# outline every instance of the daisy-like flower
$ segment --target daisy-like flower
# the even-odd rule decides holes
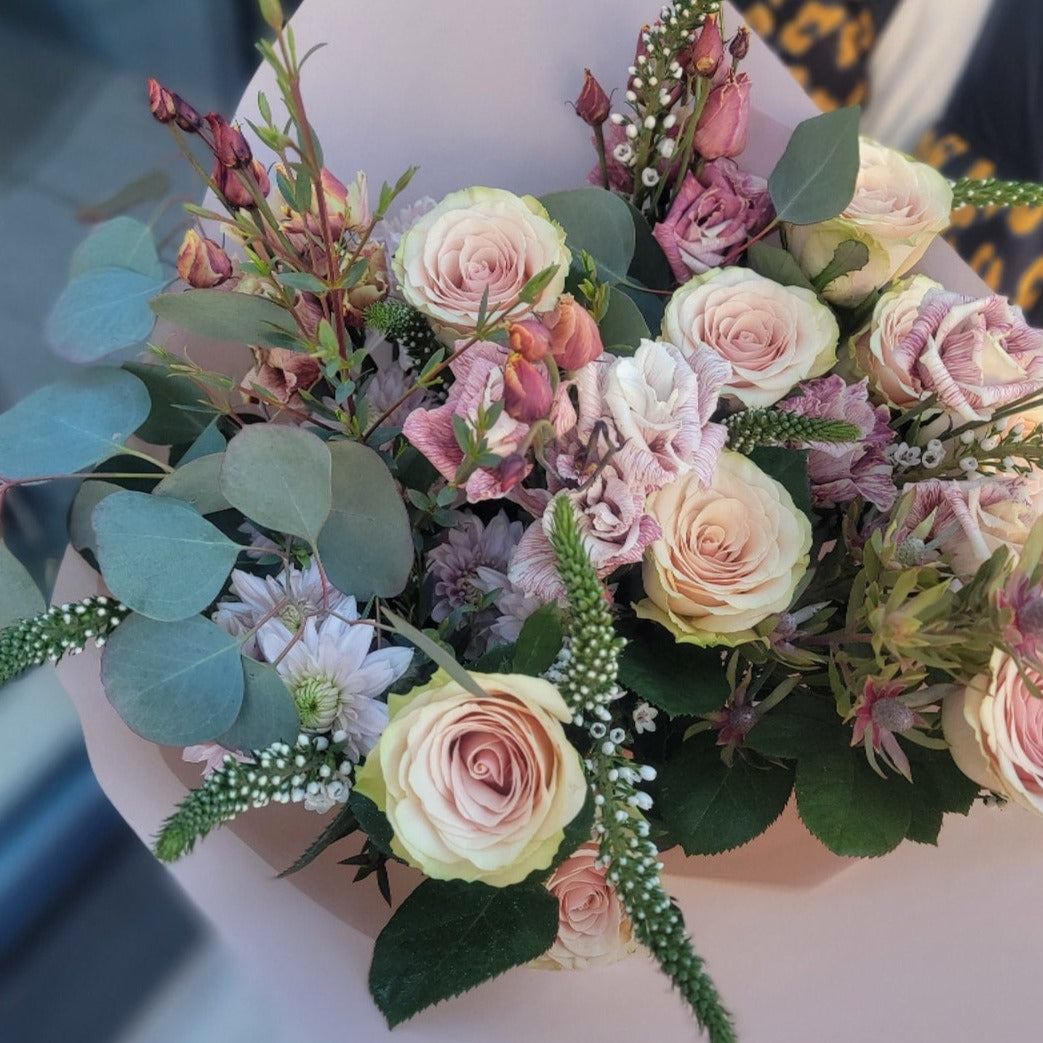
[[[888,766],[912,782],[909,759],[897,741],[896,735],[902,735],[921,744],[922,738],[911,735],[915,729],[928,727],[928,722],[915,710],[936,701],[937,693],[928,689],[906,692],[900,682],[868,677],[863,692],[852,709],[854,724],[851,746],[864,745],[870,766],[880,777],[885,776],[877,761],[878,756]]]
[[[258,643],[265,658],[273,663],[289,689],[300,715],[302,729],[309,732],[343,731],[348,759],[355,764],[374,747],[388,720],[387,705],[377,698],[408,669],[413,651],[399,647],[388,647],[371,652],[375,628],[359,622],[355,599],[348,596],[336,611],[321,622],[308,617],[299,633],[292,632],[280,619],[264,624],[258,633]]]
[[[641,700],[636,706],[632,715],[636,733],[640,734],[644,732],[652,732],[656,731],[655,719],[658,715],[659,710],[647,703]]]

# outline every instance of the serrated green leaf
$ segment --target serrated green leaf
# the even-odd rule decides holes
[[[806,755],[798,761],[795,787],[799,814],[808,829],[834,853],[847,856],[879,856],[895,848],[906,835],[911,823],[910,784],[900,776],[879,777],[870,767],[862,749],[854,748]]]
[[[498,888],[479,883],[425,880],[402,904],[377,938],[369,978],[370,991],[391,1029],[433,1004],[456,995],[543,954],[552,945],[558,929],[558,901],[539,884],[521,884]]]
[[[352,790],[347,805],[352,811],[360,828],[365,832],[374,846],[388,856],[395,857],[391,849],[393,830],[387,818],[374,801],[357,790]]]
[[[749,459],[768,475],[782,485],[790,495],[796,507],[810,517],[812,512],[811,488],[808,473],[808,451],[790,449],[779,447],[760,447],[749,454]]]
[[[847,239],[838,244],[828,265],[812,279],[814,290],[820,292],[834,280],[851,272],[859,270],[869,262],[869,249],[864,243],[854,239]]]
[[[187,291],[160,295],[150,300],[150,307],[155,314],[192,333],[212,339],[238,344],[252,344],[271,347],[287,347],[288,339],[298,336],[298,328],[291,314],[274,302],[258,296],[215,289],[192,289]]]
[[[803,693],[796,693],[789,696],[757,722],[744,739],[744,746],[768,757],[796,759],[806,755],[844,748],[850,742],[850,732],[843,727],[832,700],[819,698]]]
[[[241,751],[261,750],[279,741],[293,744],[300,730],[299,716],[292,696],[275,668],[244,656],[242,663],[244,678],[243,702],[238,715],[231,728],[219,737],[218,742],[224,747]]]
[[[280,880],[305,868],[333,844],[357,831],[359,827],[354,812],[349,805],[344,805],[319,836],[292,865],[278,874]]]
[[[841,213],[852,199],[859,167],[859,148],[858,129],[861,110],[856,106],[834,110],[803,121],[795,128],[783,154],[769,177],[769,192],[779,220],[797,224],[810,224],[827,220]]]
[[[0,629],[20,620],[33,617],[44,611],[46,607],[45,599],[27,571],[10,550],[0,541]]]
[[[766,830],[783,811],[793,789],[793,770],[791,766],[755,765],[741,755],[734,756],[731,767],[724,764],[712,733],[701,733],[684,743],[679,751],[663,764],[659,772],[660,791],[657,807],[665,825],[687,854],[717,854],[744,844]]]
[[[550,668],[562,646],[564,632],[560,613],[556,604],[552,602],[542,606],[525,619],[515,647],[513,667],[517,672],[538,678]]]
[[[763,242],[755,242],[748,248],[747,259],[749,267],[757,273],[783,286],[798,286],[814,291],[814,287],[809,279],[805,276],[793,256],[787,251],[779,247]]]

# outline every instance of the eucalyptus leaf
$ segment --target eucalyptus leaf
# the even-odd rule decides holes
[[[488,696],[486,692],[463,666],[456,661],[452,654],[428,636],[386,607],[384,614],[394,629],[409,641],[466,690],[479,697]]]
[[[531,961],[547,951],[556,937],[558,926],[558,901],[540,884],[521,884],[497,888],[478,882],[427,880],[406,898],[376,940],[369,978],[370,991],[391,1029],[429,1006],[465,991],[514,967]]]
[[[149,416],[137,433],[144,441],[157,445],[173,445],[192,442],[205,430],[215,417],[217,411],[210,403],[205,393],[187,376],[174,373],[165,365],[133,363],[124,363],[123,368],[138,378],[148,388],[151,404]]]
[[[861,110],[856,106],[827,112],[804,121],[795,128],[783,154],[769,177],[769,192],[779,220],[797,224],[812,224],[830,219],[841,213],[852,199],[859,167],[859,143],[858,130]]]
[[[814,286],[800,268],[795,259],[789,252],[779,247],[763,242],[755,242],[748,248],[747,257],[749,267],[757,273],[783,286],[797,286],[814,291]]]
[[[121,486],[111,482],[96,480],[88,480],[81,483],[80,488],[73,500],[70,510],[68,527],[71,545],[79,552],[87,550],[96,555],[95,537],[92,519],[94,509],[107,496],[124,491]]]
[[[99,268],[120,268],[137,272],[154,280],[162,280],[163,270],[158,255],[152,230],[149,226],[129,216],[121,215],[97,225],[73,253],[70,273],[74,277]]]
[[[254,522],[267,528],[304,538],[314,545],[331,509],[331,454],[325,443],[315,435],[300,428],[268,424],[254,424],[241,431],[227,444],[219,487],[229,502]]]
[[[590,254],[597,265],[598,277],[602,282],[617,283],[625,279],[634,255],[635,243],[635,225],[627,204],[616,194],[602,188],[590,187],[550,193],[539,199],[550,215],[566,232],[568,244],[577,255],[582,249]]]
[[[263,750],[277,741],[282,741],[292,745],[299,734],[300,720],[293,697],[275,668],[247,657],[243,657],[244,693],[240,711],[232,727],[216,740],[225,748],[243,751]]]
[[[136,733],[149,741],[165,745],[183,746],[212,741],[232,727],[242,706],[244,682],[238,640],[215,624],[197,615],[177,622],[158,622],[133,613],[114,630],[105,647],[102,660],[102,678],[107,697],[127,725]]]
[[[632,354],[642,339],[649,339],[651,335],[649,327],[637,304],[624,291],[617,286],[610,289],[608,297],[608,307],[599,325],[599,329],[603,342],[608,350],[616,354]]]
[[[405,588],[412,568],[414,551],[408,513],[387,465],[375,451],[353,441],[339,440],[327,445],[332,461],[333,500],[329,517],[319,536],[318,549],[330,580],[337,588],[364,601],[374,597],[394,597]]]
[[[92,515],[96,552],[103,576],[112,593],[134,611],[159,621],[181,620],[203,610],[218,596],[242,548],[182,501],[123,490],[100,500]]]
[[[188,291],[165,294],[153,298],[150,303],[156,315],[172,322],[191,333],[212,339],[239,344],[252,344],[271,347],[286,347],[288,338],[296,337],[298,333],[296,322],[288,311],[272,301],[258,296],[215,289],[193,289]]]
[[[0,541],[0,629],[26,618],[34,617],[46,609],[45,599],[28,572],[8,548]]]
[[[223,453],[227,445],[227,441],[218,426],[218,419],[216,416],[200,433],[181,457],[179,463],[183,465],[203,457]]]
[[[77,472],[119,452],[126,440],[148,416],[150,405],[147,389],[135,376],[113,367],[94,367],[61,382],[38,389],[0,416],[0,475],[11,480]]]
[[[161,481],[154,490],[154,494],[161,497],[173,497],[190,505],[201,515],[216,513],[227,509],[231,506],[220,487],[220,481],[225,453],[215,453],[179,465],[176,470]]]
[[[72,278],[60,295],[46,322],[45,335],[52,350],[61,357],[79,363],[95,361],[116,351],[134,346],[148,337],[156,321],[148,303],[162,288],[164,281],[129,269],[108,267],[92,269]]]

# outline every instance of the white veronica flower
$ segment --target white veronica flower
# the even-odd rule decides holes
[[[269,662],[273,662],[294,698],[300,716],[302,729],[311,732],[341,730],[346,733],[346,755],[354,764],[375,745],[388,720],[387,706],[377,698],[408,669],[413,651],[399,647],[389,647],[370,652],[375,630],[369,625],[353,623],[358,617],[355,599],[347,596],[336,611],[320,623],[313,618],[306,619],[299,637],[280,619],[274,619],[262,626],[257,636],[261,652]]]

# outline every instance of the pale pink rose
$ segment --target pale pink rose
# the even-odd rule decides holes
[[[544,207],[531,196],[520,197],[503,190],[477,187],[451,193],[418,220],[402,238],[393,260],[394,275],[406,300],[440,326],[462,333],[475,330],[482,301],[486,293],[490,312],[512,305],[527,282],[546,268],[555,267],[556,273],[531,306],[517,303],[506,317],[519,318],[531,311],[540,312],[551,310],[561,293],[572,256],[565,246],[565,232],[551,220]]]
[[[692,470],[705,482],[709,482],[727,434],[723,426],[710,422],[728,367],[709,352],[697,360],[686,360],[676,346],[659,341],[642,340],[633,356],[593,363],[577,373],[576,384],[579,395],[579,417],[576,433],[579,445],[586,447],[597,441],[599,430],[617,450],[612,460],[621,477],[634,489],[654,489]]]
[[[853,199],[837,218],[810,225],[787,225],[787,246],[806,275],[813,280],[828,266],[838,245],[847,239],[865,244],[870,255],[865,267],[829,282],[822,294],[831,303],[848,306],[856,304],[876,289],[909,271],[921,258],[934,238],[948,226],[952,207],[952,187],[934,168],[863,137],[860,143],[860,165]]]
[[[902,409],[913,406],[922,398],[922,390],[917,382],[895,358],[895,351],[911,330],[918,316],[921,303],[930,290],[942,289],[941,285],[925,275],[917,274],[895,284],[880,297],[875,306],[870,321],[852,337],[851,344],[859,368],[869,379],[874,388],[889,405]]]
[[[768,406],[778,401],[799,381],[825,373],[835,364],[840,329],[830,309],[821,303],[813,292],[801,287],[785,287],[748,269],[734,267],[713,269],[690,280],[673,294],[665,311],[662,328],[663,338],[679,347],[690,363],[712,352],[730,365],[731,373],[720,392],[750,407]]]
[[[663,249],[675,277],[682,282],[692,276],[724,264],[730,253],[767,225],[774,213],[766,183],[762,178],[742,172],[731,159],[720,159],[706,164],[698,176],[688,172],[665,219],[654,227],[653,234]]]
[[[969,481],[950,481],[934,479],[916,483],[909,492],[912,502],[901,528],[899,538],[916,528],[929,517],[933,517],[926,539],[935,545],[958,578],[967,579],[1002,545],[1016,553],[1024,544],[1037,513],[1020,480],[982,478]]]
[[[721,454],[713,484],[706,489],[692,473],[650,495],[647,508],[662,528],[662,536],[647,550],[642,571],[646,598],[634,607],[638,617],[656,621],[672,632],[678,641],[704,645],[741,643],[753,638],[753,628],[773,614],[786,611],[808,566],[812,535],[809,519],[796,508],[788,492],[743,455],[728,450]]]
[[[1028,687],[1022,669],[1038,690],[1043,690],[1043,673],[1028,663],[1020,664],[1001,649],[993,651],[989,672],[975,677],[963,692],[956,692],[944,699],[942,719],[943,730],[954,760],[963,773],[984,787],[997,791],[1033,811],[1043,815],[1043,700]]]
[[[606,879],[606,869],[597,865],[598,847],[593,841],[580,847],[553,872],[546,885],[559,903],[559,927],[555,942],[545,955],[530,964],[541,969],[580,969],[611,964],[632,954],[637,949],[632,924],[615,889]]]
[[[988,421],[995,409],[1025,396],[1043,391],[1043,332],[1028,326],[1019,310],[998,294],[978,299],[934,289],[924,296],[914,323],[890,352],[895,373],[902,384],[913,388],[920,400],[934,394],[945,411],[962,421]]]
[[[478,880],[497,887],[520,882],[534,870],[549,867],[564,837],[564,828],[578,814],[588,795],[581,759],[562,729],[572,716],[560,692],[545,680],[522,675],[471,674],[485,695],[474,695],[440,671],[427,685],[404,696],[389,696],[390,720],[377,745],[357,774],[355,789],[374,801],[385,813],[393,831],[392,851],[433,879]]]
[[[482,342],[473,345],[449,366],[455,378],[445,403],[435,408],[414,410],[405,419],[402,432],[448,481],[454,478],[463,460],[463,454],[453,431],[453,417],[462,417],[473,429],[478,422],[478,411],[504,399],[504,367],[507,361],[507,352],[497,344]],[[514,419],[504,410],[486,435],[488,450],[504,459],[515,455],[529,432],[529,425]],[[463,487],[470,503],[503,496],[509,487],[497,470],[479,468],[468,477]],[[531,470],[531,464],[524,463],[518,481]]]

